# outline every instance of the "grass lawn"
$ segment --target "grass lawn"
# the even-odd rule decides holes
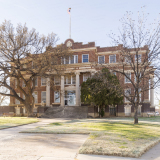
[[[24,124],[35,123],[33,122],[38,122],[38,119],[34,118],[19,117],[0,117],[0,129],[8,128],[11,127],[20,125]]]
[[[140,118],[139,124],[135,125],[133,123],[133,118],[119,118],[97,119],[87,119],[73,120],[69,120],[64,122],[60,122],[52,123],[48,125],[35,128],[30,130],[25,131],[23,132],[40,133],[60,133],[64,134],[65,133],[89,134],[89,136],[85,143],[80,147],[79,153],[88,154],[92,154],[113,155],[120,156],[139,157],[147,150],[158,142],[160,141],[160,117],[152,117],[150,118]]]

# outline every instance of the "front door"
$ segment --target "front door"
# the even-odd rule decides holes
[[[72,106],[76,105],[76,98],[75,91],[66,91],[65,94],[65,105]]]
[[[109,108],[110,116],[116,116],[116,107],[111,107]]]

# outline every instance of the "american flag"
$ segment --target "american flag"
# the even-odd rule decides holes
[[[72,13],[71,12],[71,8],[70,8],[67,10],[68,14]]]

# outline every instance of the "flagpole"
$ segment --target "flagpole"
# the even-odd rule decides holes
[[[70,28],[69,37],[71,40],[71,13],[70,16]]]

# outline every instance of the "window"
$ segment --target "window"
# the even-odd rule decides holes
[[[138,115],[141,115],[141,106],[143,105],[139,105],[138,108]]]
[[[131,73],[126,73],[125,82],[126,83],[132,83],[130,81],[131,77]]]
[[[75,84],[76,80],[76,76],[74,75],[66,75],[65,78],[65,84]]]
[[[34,103],[38,103],[38,94],[36,90],[35,92],[32,93],[34,94],[32,94],[34,98]]]
[[[125,116],[130,116],[131,114],[131,105],[127,104],[127,106],[126,104],[124,108],[125,110]]]
[[[54,76],[54,84],[56,85],[60,85],[60,77],[58,76]]]
[[[100,64],[104,64],[105,62],[105,56],[98,56],[98,63]]]
[[[54,102],[56,103],[60,103],[60,92],[59,91],[55,91],[54,94]]]
[[[78,55],[73,55],[70,59],[70,64],[78,63]]]
[[[22,87],[26,87],[26,85],[24,81],[22,81]]]
[[[116,63],[116,55],[110,55],[109,58],[109,63]]]
[[[62,64],[71,64],[78,63],[78,55],[73,55],[73,56],[65,58],[62,58]]]
[[[41,78],[41,86],[46,86],[46,78],[42,77]]]
[[[41,94],[41,101],[42,103],[46,103],[46,91],[42,91]]]
[[[15,104],[20,104],[20,101],[16,99],[15,100]],[[18,93],[17,94],[20,98],[20,93]]]
[[[141,102],[141,88],[138,89],[139,97],[139,102]],[[136,103],[137,100],[137,96],[136,94],[135,101]]]
[[[25,95],[23,93],[23,98],[25,101]]]
[[[131,58],[132,57],[128,56],[126,57],[125,58],[125,62],[127,63],[131,63]]]
[[[138,59],[138,62],[141,62],[141,54],[139,55],[135,55],[135,64],[137,61]]]
[[[82,55],[82,63],[90,62],[89,61],[89,55]]]
[[[83,73],[83,82],[86,82],[89,77],[90,79],[90,74],[89,73],[85,73],[84,75]]]
[[[36,78],[35,81],[35,86],[38,86],[38,78]]]
[[[134,73],[135,79],[134,78],[135,82],[136,84],[137,82],[137,78],[135,74]],[[139,73],[139,81],[141,78],[141,73]]]
[[[127,89],[125,89],[125,97],[126,95],[125,100],[125,102],[130,102],[126,97],[130,97],[131,93],[131,88]]]

